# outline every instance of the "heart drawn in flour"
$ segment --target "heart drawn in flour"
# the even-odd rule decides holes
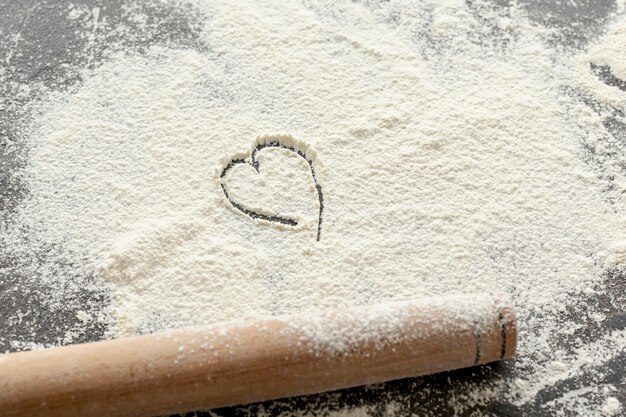
[[[319,180],[319,164],[316,153],[306,144],[288,135],[267,135],[258,137],[252,145],[251,151],[235,155],[223,160],[219,180],[224,196],[233,209],[253,219],[279,224],[285,227],[297,228],[315,222],[317,228],[316,239],[320,241],[324,202],[322,190]]]

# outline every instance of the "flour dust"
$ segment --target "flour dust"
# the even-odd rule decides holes
[[[614,83],[626,79],[626,19],[616,14],[605,36],[587,49],[554,47],[552,30],[530,21],[523,6],[494,7],[486,2],[437,1],[372,3],[334,2],[196,2],[192,6],[205,20],[199,39],[204,49],[155,45],[140,51],[114,47],[99,66],[85,71],[82,83],[72,91],[48,94],[37,107],[28,130],[28,163],[20,173],[30,193],[5,231],[8,241],[42,242],[63,247],[56,256],[57,270],[45,278],[62,287],[66,269],[88,268],[113,298],[106,316],[109,337],[268,315],[295,313],[304,309],[367,304],[443,294],[504,291],[514,299],[520,324],[519,354],[510,375],[456,391],[453,411],[459,413],[500,397],[520,407],[533,402],[540,391],[623,352],[626,333],[618,329],[594,341],[558,350],[555,341],[577,331],[576,317],[563,320],[571,302],[599,292],[607,269],[619,270],[626,257],[624,145],[614,126],[625,126],[626,91]],[[610,414],[621,407],[610,384],[596,387],[591,400],[569,393],[554,400],[553,409]],[[259,137],[297,149],[265,148],[251,158]],[[258,217],[287,216],[298,225]],[[222,169],[233,161],[240,161],[223,176]],[[315,178],[324,197],[319,199]],[[384,407],[395,411],[393,400]]]

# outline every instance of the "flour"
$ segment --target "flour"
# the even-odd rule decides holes
[[[417,347],[421,343],[439,335],[461,334],[468,331],[472,334],[479,332],[484,335],[488,335],[498,319],[497,311],[510,311],[510,307],[505,297],[486,294],[474,294],[470,297],[453,295],[426,298],[418,301],[409,301],[354,307],[352,309],[308,312],[302,317],[289,317],[289,325],[286,332],[287,336],[298,333],[302,342],[310,346],[314,354],[324,356],[342,355],[348,352],[359,352],[365,345],[374,351],[390,344],[394,344]],[[514,323],[514,315],[503,315],[501,322]]]
[[[34,110],[28,131],[28,163],[20,174],[30,193],[4,232],[7,242],[60,246],[51,263],[39,269],[40,277],[53,287],[81,284],[64,281],[65,272],[79,268],[93,274],[114,299],[109,310],[99,318],[81,313],[80,321],[106,320],[110,337],[269,315],[294,313],[312,307],[340,307],[459,292],[505,291],[515,300],[520,324],[519,358],[514,365],[522,377],[477,385],[467,394],[457,393],[452,407],[458,413],[494,398],[504,398],[522,407],[534,400],[540,390],[623,352],[624,334],[617,331],[598,341],[583,364],[580,353],[554,349],[554,340],[577,332],[577,319],[555,320],[577,300],[605,291],[600,284],[607,268],[620,268],[625,258],[623,145],[605,123],[608,117],[622,122],[626,92],[603,81],[589,65],[610,67],[614,76],[626,80],[626,21],[617,15],[605,38],[584,52],[564,53],[550,45],[551,30],[532,24],[516,4],[501,11],[479,1],[473,11],[459,1],[409,3],[400,0],[373,6],[355,3],[228,2],[211,4],[200,1],[193,5],[206,21],[200,37],[204,50],[153,45],[140,53],[112,45],[104,63],[84,72],[84,80],[75,90],[50,94]],[[561,398],[560,408],[617,414],[614,398],[581,405],[578,396]],[[251,157],[256,144],[274,141],[282,146],[257,151],[258,172]],[[306,158],[286,148],[296,143]],[[291,219],[295,224],[258,217]],[[17,253],[26,253],[25,245],[15,245]],[[240,162],[222,176],[231,161]]]
[[[613,416],[618,414],[621,409],[621,404],[616,398],[612,397],[607,398],[607,399],[602,411],[606,416]]]

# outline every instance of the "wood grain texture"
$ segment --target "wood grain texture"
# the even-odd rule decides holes
[[[517,333],[514,313],[508,302],[494,296],[482,296],[479,302],[458,303],[452,311],[443,299],[436,302],[405,302],[343,310],[333,310],[307,316],[271,318],[248,323],[235,323],[36,351],[0,355],[0,416],[82,417],[99,415],[114,416],[151,416],[196,409],[205,409],[318,392],[461,368],[511,357],[515,351]],[[385,312],[385,318],[394,317],[400,321],[381,327],[377,321],[355,323],[354,317],[377,317],[368,313],[372,308]],[[479,313],[470,310],[476,305],[481,305]],[[463,320],[464,312],[472,321]]]

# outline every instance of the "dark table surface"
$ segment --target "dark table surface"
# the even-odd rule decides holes
[[[24,121],[22,111],[31,102],[38,99],[43,89],[33,88],[27,92],[17,92],[16,82],[61,91],[81,83],[80,70],[87,66],[98,66],[107,44],[114,43],[139,51],[152,45],[163,44],[202,49],[199,37],[201,21],[195,21],[194,15],[160,2],[139,2],[139,7],[149,18],[150,30],[133,22],[124,11],[124,5],[132,0],[80,0],[75,1],[0,0],[0,72],[8,82],[0,83],[0,199],[0,225],[9,218],[27,191],[13,174],[24,162],[18,131]],[[507,362],[420,378],[407,379],[381,385],[344,390],[330,393],[218,410],[215,414],[227,416],[293,414],[321,415],[349,406],[368,406],[372,415],[450,415],[452,411],[451,399],[477,385],[486,386],[492,381],[515,377],[516,370]],[[15,259],[0,249],[0,351],[12,351],[18,348],[11,341],[49,345],[60,344],[64,333],[78,324],[77,310],[94,312],[105,307],[109,301],[106,294],[86,289],[80,292],[68,291],[66,297],[76,302],[52,308],[46,301],[47,288],[31,279],[21,259]],[[557,29],[553,41],[566,49],[582,48],[602,31],[608,16],[615,11],[615,2],[606,0],[549,1],[520,0],[536,23]],[[612,331],[626,328],[626,275],[616,270],[606,272],[600,285],[606,292],[587,298],[583,304],[573,296],[566,312],[555,320],[578,320],[582,326],[572,335],[552,342],[566,349],[581,341],[592,342]],[[520,406],[497,400],[471,407],[463,415],[555,415],[559,410],[552,400],[588,386],[610,384],[618,389],[613,394],[626,406],[626,346],[623,352],[602,364],[602,372],[595,372],[593,368],[540,391],[533,402]],[[84,36],[86,22],[67,18],[70,4],[86,6],[91,11],[95,6],[113,24],[120,23],[126,28],[125,32],[100,34],[95,41]],[[74,342],[97,340],[103,337],[105,329],[102,324],[95,323]],[[599,67],[597,74],[607,83],[626,90],[626,82],[616,78],[608,71]],[[608,125],[615,136],[626,142],[626,127],[609,121]],[[606,319],[599,323],[585,315],[590,305],[605,314]],[[15,311],[30,311],[22,320],[12,320]],[[508,7],[509,0],[491,0],[499,7]],[[396,407],[392,414],[386,409],[390,403]],[[45,249],[36,255],[45,259]],[[91,54],[85,54],[85,48],[91,48]]]

